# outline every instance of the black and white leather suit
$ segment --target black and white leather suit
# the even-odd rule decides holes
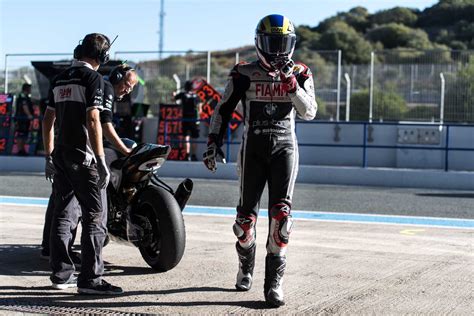
[[[216,108],[211,120],[209,135],[210,141],[215,141],[218,146],[222,145],[224,135],[233,111],[241,100],[242,104],[244,121],[244,129],[238,161],[238,167],[240,179],[240,198],[237,210],[237,217],[248,218],[254,218],[258,216],[259,201],[266,183],[268,183],[269,201],[268,209],[283,201],[291,207],[291,203],[294,186],[298,170],[298,146],[295,131],[295,119],[311,120],[315,117],[317,109],[312,74],[309,68],[305,64],[297,63],[292,69],[297,81],[296,91],[292,93],[286,92],[277,72],[267,70],[257,61],[250,63],[240,63],[233,68],[228,79],[223,98]],[[275,249],[268,252],[280,252],[281,249]]]

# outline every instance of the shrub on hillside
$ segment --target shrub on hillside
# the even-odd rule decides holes
[[[373,111],[373,120],[397,121],[403,118],[407,110],[406,102],[401,96],[392,91],[388,91],[374,90]],[[351,97],[351,106],[350,121],[367,121],[369,118],[369,90],[365,90],[355,93]]]

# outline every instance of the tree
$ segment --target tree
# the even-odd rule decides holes
[[[344,50],[343,59],[345,63],[365,63],[369,62],[372,48],[368,41],[352,27],[345,22],[339,21],[335,21],[327,31],[322,34],[316,48],[323,50]]]
[[[147,79],[145,85],[145,98],[144,103],[153,105],[157,105],[163,103],[171,102],[172,92],[176,90],[176,83],[169,77],[160,76],[153,79]]]
[[[414,26],[418,18],[417,14],[413,10],[406,8],[400,7],[396,7],[391,9],[380,11],[374,14],[371,19],[373,24],[377,24],[379,25],[393,23],[402,24],[408,26]]]
[[[423,11],[419,17],[418,26],[423,27],[429,27],[435,25],[439,27],[452,25],[461,20],[465,20],[469,22],[474,22],[474,0],[440,0],[437,4]]]
[[[324,32],[330,31],[333,24],[339,22],[344,22],[341,18],[337,16],[333,16],[322,21],[312,30],[318,32],[321,34],[326,33]]]
[[[471,56],[469,62],[465,65],[459,65],[462,69],[455,78],[449,76],[446,81],[447,85],[446,87],[445,108],[445,121],[464,122],[474,123],[474,56]]]
[[[388,91],[374,90],[373,111],[373,119],[377,121],[378,119],[399,121],[403,117],[407,110],[406,102],[401,96],[392,91]],[[350,119],[358,121],[367,121],[369,118],[369,107],[370,97],[368,89],[355,93],[351,97],[351,106]]]
[[[433,48],[433,45],[429,39],[427,33],[420,29],[415,29],[396,23],[389,23],[381,26],[377,26],[367,33],[367,38],[374,42],[379,42],[383,44],[384,48],[391,49],[401,47],[420,49],[429,49]]]
[[[412,121],[433,121],[438,119],[439,117],[439,109],[438,107],[428,106],[418,105],[420,106],[415,106],[411,108],[405,113],[404,118],[405,120]]]
[[[353,27],[356,31],[364,33],[370,25],[370,15],[367,9],[363,7],[359,6],[351,9],[346,13],[342,13],[338,14],[338,18],[339,17],[349,25]]]
[[[316,99],[318,106],[316,117],[317,120],[327,120],[330,118],[330,114],[328,113],[326,104],[322,99],[317,96],[316,95]]]
[[[322,86],[326,86],[333,82],[333,78],[335,65],[334,63],[331,64],[324,59],[318,52],[306,48],[302,48],[295,51],[294,58],[292,58],[296,61],[301,61],[305,64],[312,70],[315,81],[316,89]]]
[[[359,6],[351,9],[347,12],[341,12],[334,16],[326,19],[321,22],[314,30],[320,33],[330,31],[334,23],[339,22],[345,22],[359,32],[364,32],[370,25],[370,15],[366,8]]]
[[[405,48],[402,47],[384,51],[376,54],[377,61],[386,64],[431,64],[448,63],[452,62],[451,56],[451,52],[447,46],[438,44],[434,44],[432,49],[428,50],[424,50]]]
[[[299,48],[306,47],[312,49],[317,46],[317,44],[321,36],[318,32],[314,31],[313,31],[307,26],[300,26],[295,29],[297,36],[298,34],[298,39],[296,43],[296,49],[298,50]]]
[[[454,28],[455,39],[460,42],[465,43],[467,47],[473,49],[474,47],[474,24],[472,20],[471,22],[464,20],[460,20],[462,21],[457,22]]]

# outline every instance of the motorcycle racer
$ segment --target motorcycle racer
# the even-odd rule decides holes
[[[298,168],[298,148],[295,130],[295,120],[297,116],[305,120],[311,120],[315,117],[317,109],[312,74],[307,65],[293,62],[292,57],[295,48],[296,36],[293,23],[286,17],[276,14],[263,17],[256,27],[255,42],[258,60],[250,63],[239,63],[231,70],[222,100],[217,106],[212,116],[209,129],[208,146],[203,158],[204,163],[209,170],[215,172],[217,168],[216,162],[224,156],[220,148],[232,113],[240,100],[243,106],[244,130],[237,164],[239,172],[240,188],[240,197],[233,229],[237,238],[236,247],[239,260],[239,268],[235,287],[239,290],[248,291],[252,285],[256,246],[255,242],[257,217],[261,195],[266,183],[268,183],[269,199],[269,229],[267,238],[264,292],[265,299],[268,304],[275,307],[284,305],[282,285],[283,277],[286,266],[286,252],[292,225],[291,211],[293,191]]]

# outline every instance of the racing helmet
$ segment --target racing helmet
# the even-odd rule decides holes
[[[263,17],[259,22],[256,29],[255,42],[258,58],[265,67],[270,69],[275,68],[271,65],[281,59],[291,58],[292,54],[293,54],[296,42],[296,37],[294,25],[287,17],[277,14],[274,14]]]

